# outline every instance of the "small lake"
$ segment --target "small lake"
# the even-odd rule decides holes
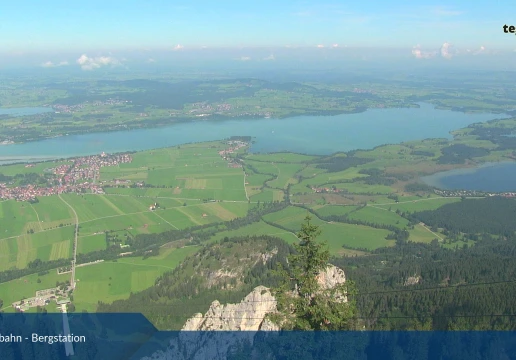
[[[506,116],[491,114],[469,114],[435,109],[433,105],[422,103],[419,108],[372,109],[361,113],[330,116],[301,116],[283,119],[202,120],[175,124],[165,127],[57,137],[35,142],[0,146],[0,164],[22,159],[43,158],[58,158],[96,154],[106,152],[138,151],[189,143],[223,139],[233,136],[253,136],[255,141],[250,152],[269,152],[288,151],[302,153],[325,155],[340,151],[347,151],[355,149],[369,149],[383,144],[430,138],[451,138],[450,131],[478,122],[482,122]]]
[[[462,169],[456,169],[438,173],[428,176],[422,178],[422,181],[429,185],[446,190],[471,190],[497,192],[511,192],[516,191],[516,162],[501,162],[497,163],[487,163],[476,168]]]
[[[42,113],[51,112],[55,111],[52,108],[48,107],[25,107],[23,108],[0,108],[0,115],[8,115],[17,117],[19,116],[23,116],[39,114]]]

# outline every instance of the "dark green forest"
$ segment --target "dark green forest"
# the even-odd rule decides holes
[[[497,240],[492,238],[478,241],[472,246],[456,250],[445,249],[436,242],[429,244],[398,242],[395,247],[378,249],[369,256],[361,257],[334,259],[334,264],[345,269],[348,277],[356,283],[358,288],[357,303],[359,310],[359,315],[367,329],[384,330],[426,329],[435,330],[516,330],[516,239],[508,240]]]
[[[331,263],[344,269],[348,279],[354,281],[358,288],[357,300],[359,323],[367,329],[375,330],[516,330],[516,239],[504,240],[491,237],[478,240],[473,245],[455,249],[444,249],[436,240],[431,244],[411,243],[400,237],[395,247],[379,249],[364,257],[334,258]],[[98,312],[142,312],[159,328],[178,329],[196,312],[204,313],[214,299],[224,303],[238,303],[257,285],[274,286],[278,280],[271,271],[294,250],[279,239],[263,236],[225,239],[218,244],[207,246],[200,253],[189,258],[177,269],[160,277],[152,288],[133,295],[127,300],[122,300],[109,304],[98,303]],[[264,264],[260,263],[242,272],[240,280],[229,280],[208,288],[203,275],[203,268],[216,269],[221,267],[211,262],[222,263],[235,258],[251,257],[245,244],[250,244],[256,249],[278,248],[277,254]]]
[[[422,222],[428,225],[439,228],[443,228],[452,233],[481,234],[485,233],[507,237],[513,237],[516,230],[516,200],[497,196],[478,199],[465,199],[459,202],[447,204],[435,210],[416,212],[412,214],[405,214],[406,217],[415,222]]]
[[[317,168],[324,169],[331,173],[332,172],[338,172],[343,171],[349,168],[368,163],[373,161],[373,159],[370,159],[355,157],[351,154],[347,156],[338,155],[334,156],[321,158],[314,161],[314,163],[317,163]]]
[[[471,159],[475,157],[481,157],[489,154],[489,150],[481,148],[473,147],[467,145],[461,144],[455,144],[447,147],[442,148],[441,151],[442,155],[436,160],[440,164],[463,164],[466,160]]]

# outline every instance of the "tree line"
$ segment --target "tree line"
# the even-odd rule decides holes
[[[516,283],[513,278],[516,271],[516,239],[506,240],[490,238],[458,250],[445,249],[435,241],[431,244],[427,244],[399,241],[394,247],[377,249],[370,256],[334,259],[332,263],[345,269],[346,275],[356,283],[358,288],[357,303],[359,315],[367,329],[386,330],[516,330],[516,317],[503,315],[516,314],[516,303],[513,299],[516,294]],[[410,277],[413,281],[407,282]]]

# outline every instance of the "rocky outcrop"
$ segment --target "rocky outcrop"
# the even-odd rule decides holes
[[[214,301],[204,316],[200,313],[196,314],[186,322],[182,330],[189,331],[207,331],[211,330],[228,331],[247,331],[270,330],[279,330],[278,326],[266,319],[266,315],[277,311],[277,301],[271,293],[269,289],[263,286],[258,286],[239,303],[222,305],[218,301]],[[338,285],[345,283],[346,278],[343,270],[330,264],[325,271],[318,274],[317,279],[322,289],[329,289],[334,288]],[[343,301],[347,301],[346,296],[338,296],[337,300]]]
[[[330,289],[335,287],[338,285],[345,283],[346,279],[345,275],[343,270],[333,265],[329,265],[324,272],[321,272],[317,277],[318,282],[323,289]]]
[[[332,289],[339,285],[344,284],[346,280],[345,274],[343,270],[333,265],[329,265],[324,272],[321,272],[317,277],[318,282],[322,289]],[[342,302],[347,302],[347,297],[342,294],[338,294],[336,300]]]
[[[218,301],[214,301],[204,316],[200,313],[196,314],[186,322],[182,330],[190,331],[194,330],[201,331],[209,330],[232,331],[253,331],[262,330],[262,325],[267,314],[276,311],[277,302],[269,289],[263,286],[258,286],[239,303],[235,304],[221,305]],[[273,328],[272,323],[267,322],[266,326],[268,330]]]
[[[273,336],[281,329],[266,317],[266,315],[277,311],[277,302],[269,289],[263,286],[258,286],[239,303],[222,305],[218,300],[213,302],[205,315],[198,313],[187,321],[179,334],[169,342],[167,350],[155,352],[151,357],[144,358],[145,360],[200,359],[207,360],[226,359],[229,350],[235,346],[247,342],[252,344],[257,331],[267,331],[266,336]],[[322,288],[329,289],[346,282],[344,271],[330,264],[326,269],[317,276],[318,281]],[[346,302],[346,297],[342,296],[337,299]]]

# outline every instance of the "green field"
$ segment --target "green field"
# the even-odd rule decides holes
[[[333,216],[341,216],[346,215],[353,211],[355,211],[359,207],[355,206],[345,206],[325,205],[320,205],[316,206],[311,207],[318,215],[323,217],[335,215]]]
[[[11,305],[13,302],[21,300],[21,299],[35,296],[35,291],[55,287],[56,281],[63,282],[70,279],[69,274],[58,275],[55,270],[51,270],[48,274],[40,276],[37,274],[27,276],[3,283],[0,283],[0,297],[3,301],[3,311],[9,312],[13,312],[14,310]],[[39,278],[40,282],[37,282]]]
[[[424,226],[418,224],[414,226],[414,229],[410,230],[409,231],[409,240],[412,241],[417,242],[430,243],[432,240],[437,238],[434,234],[424,227]],[[443,237],[443,235],[441,234],[437,234],[441,237]]]
[[[365,226],[333,222],[331,223],[325,222],[311,215],[313,224],[318,225],[322,231],[320,239],[328,242],[329,250],[334,254],[341,254],[344,252],[343,247],[354,248],[361,248],[371,250],[385,246],[392,246],[395,242],[384,239],[390,232],[382,229],[377,229]],[[309,214],[307,210],[296,207],[289,207],[281,211],[264,216],[266,220],[295,232],[299,230],[305,217]]]
[[[152,196],[164,196],[180,198],[231,200],[246,200],[244,188],[244,181],[242,168],[229,167],[226,161],[221,158],[216,152],[224,148],[224,144],[220,142],[214,142],[161,149],[136,153],[131,163],[121,165],[117,167],[110,167],[102,168],[101,179],[105,181],[120,180],[129,180],[133,182],[143,181],[147,184],[166,190],[171,189],[161,194],[154,192]]]
[[[428,199],[420,199],[403,202],[406,200],[403,200],[398,203],[393,202],[376,204],[375,207],[390,209],[394,211],[399,210],[404,212],[407,211],[411,212],[429,210],[435,210],[443,205],[455,202],[460,201],[460,198],[430,198]]]
[[[22,202],[17,202],[13,200],[6,201],[0,201],[0,214],[1,224],[0,231],[0,240],[14,236],[25,234],[30,230],[41,231],[40,223],[38,222],[37,215],[33,208],[28,203]]]
[[[395,212],[371,206],[368,206],[356,211],[349,214],[349,219],[354,220],[359,220],[361,221],[384,225],[395,226],[399,228],[405,228],[408,224],[408,220],[396,214]]]
[[[284,194],[281,190],[277,190],[265,189],[264,190],[250,197],[250,200],[254,202],[259,202],[257,201],[263,202],[282,201],[284,198]]]
[[[64,160],[66,161],[49,161],[37,163],[33,163],[34,166],[28,167],[24,164],[18,164],[6,166],[2,166],[0,172],[4,175],[8,176],[12,176],[17,174],[38,173],[44,173],[46,169],[54,168],[60,165],[67,164],[71,164],[71,161]]]
[[[98,301],[110,302],[118,299],[127,298],[131,292],[141,291],[153,285],[156,278],[165,272],[173,269],[188,256],[197,251],[198,247],[193,246],[178,249],[172,248],[163,248],[158,256],[145,259],[139,258],[122,258],[114,262],[107,262],[76,268],[77,287],[74,296],[74,302],[78,311],[84,310],[95,311],[96,305]],[[10,303],[21,299],[35,296],[35,291],[55,287],[57,281],[63,282],[70,279],[70,274],[57,275],[56,270],[51,270],[48,274],[40,276],[35,274],[0,284],[0,298],[4,303],[4,311],[11,311]]]
[[[297,241],[297,238],[294,233],[269,225],[262,221],[260,222],[254,223],[243,227],[236,230],[227,231],[223,231],[213,236],[210,241],[220,240],[226,237],[243,236],[263,235],[267,235],[277,237],[282,239],[289,243],[293,243]]]
[[[72,258],[75,217],[71,207],[77,213],[79,225],[77,253],[82,254],[105,250],[108,244],[129,244],[129,239],[156,239],[137,235],[160,233],[177,230],[183,244],[192,239],[194,244],[206,240],[203,231],[219,231],[209,238],[209,242],[233,236],[262,235],[277,236],[291,244],[297,241],[296,234],[309,211],[296,205],[309,206],[314,213],[312,220],[322,231],[320,239],[327,242],[332,255],[366,255],[371,250],[394,245],[394,240],[385,240],[390,231],[369,226],[344,223],[353,221],[380,227],[408,228],[409,220],[395,213],[432,210],[461,199],[439,197],[430,190],[411,193],[405,190],[422,175],[454,167],[437,163],[442,148],[452,143],[437,138],[400,144],[380,146],[373,149],[321,157],[290,153],[248,154],[245,147],[238,150],[238,158],[224,159],[218,152],[229,147],[225,141],[183,145],[132,153],[133,162],[101,168],[100,178],[95,180],[102,185],[105,194],[69,193],[58,196],[39,197],[34,203],[10,200],[0,202],[0,271],[25,268],[35,259],[46,261]],[[184,258],[195,251],[197,247],[174,249],[164,247],[159,256],[147,259],[124,257],[94,265],[77,268],[78,287],[74,295],[77,308],[92,311],[99,300],[110,302],[151,286],[159,275],[174,268]],[[283,210],[265,215],[259,220],[230,231],[224,226],[211,226],[253,214],[248,210],[260,208],[264,202],[292,202]],[[495,151],[492,142],[477,139],[466,130],[455,132],[455,142],[494,150],[479,161],[495,160],[510,155],[507,151]],[[1,166],[1,173],[10,176],[34,172],[42,175],[46,169],[69,161],[39,163],[29,169],[23,165]],[[440,233],[436,235],[420,224],[409,230],[409,241],[428,243],[437,237],[444,238]],[[22,279],[32,293],[37,279],[32,275]],[[0,297],[16,284],[21,284],[15,281],[0,285]],[[233,99],[233,105],[259,101],[251,98]],[[51,273],[43,276],[40,284],[45,285],[55,280]],[[19,299],[18,295],[4,295],[4,299]],[[288,98],[288,93],[273,91],[278,96]],[[271,96],[265,92],[257,91],[258,97]],[[332,222],[331,216],[346,217]],[[205,225],[202,230],[189,228]],[[139,243],[140,250],[148,244]],[[160,244],[169,240],[160,238]]]
[[[280,163],[301,163],[308,162],[312,160],[317,158],[317,156],[305,155],[301,154],[284,152],[284,153],[257,154],[252,154],[248,156],[248,159],[258,161]]]
[[[0,263],[0,272],[14,267],[21,269],[25,268],[29,262],[38,259],[45,261],[71,257],[73,234],[73,229],[70,227],[64,227],[31,234],[26,234],[15,237],[0,240],[0,256],[2,260]]]
[[[35,204],[13,201],[0,201],[0,249],[5,260],[0,266],[4,270],[14,266],[22,268],[34,259],[51,260],[69,256],[71,251],[70,239],[73,234],[74,216],[67,203],[76,211],[80,225],[78,251],[84,253],[106,248],[102,232],[109,231],[126,231],[132,235],[154,233],[229,220],[246,215],[249,206],[244,189],[244,174],[242,168],[229,167],[217,152],[225,146],[223,142],[211,142],[133,153],[133,162],[101,168],[101,180],[108,185],[105,195],[93,194],[62,194],[62,200],[56,196],[40,197]],[[22,165],[2,166],[2,174],[12,174],[42,171],[59,163],[48,162],[27,169]],[[145,181],[154,187],[118,187],[114,179],[131,179],[131,184],[135,181]],[[225,200],[225,203],[204,203],[203,199]],[[275,200],[282,199],[282,194],[273,193],[270,198]],[[149,206],[157,202],[160,206],[154,211],[149,210]]]
[[[106,245],[105,234],[99,234],[95,235],[80,236],[78,239],[78,253],[86,253],[105,249]]]
[[[170,248],[166,249],[162,249],[159,256],[145,259],[139,258],[120,258],[116,262],[108,261],[98,264],[82,267],[78,267],[76,271],[77,287],[74,293],[74,301],[77,311],[86,310],[91,311],[95,311],[98,301],[111,302],[115,300],[127,298],[131,292],[141,291],[153,285],[156,279],[164,272],[173,270],[176,266],[188,256],[197,251],[198,247],[192,246],[178,249]]]

